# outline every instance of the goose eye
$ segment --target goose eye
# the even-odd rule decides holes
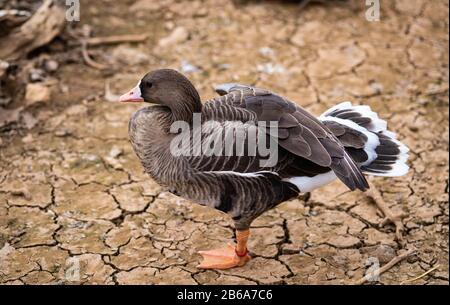
[[[151,84],[153,83],[148,81],[147,80],[146,85],[147,88],[151,88],[153,84]]]

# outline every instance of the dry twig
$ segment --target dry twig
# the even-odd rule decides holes
[[[142,42],[146,40],[147,39],[147,35],[143,34],[131,35],[133,34],[129,35],[122,35],[103,37],[99,37],[87,38],[83,40],[90,46],[95,46],[107,44],[118,44],[128,42]]]
[[[96,46],[106,44],[115,44],[129,42],[140,42],[144,41],[147,37],[147,35],[118,35],[120,36],[99,37],[89,38],[85,38],[79,39],[81,46],[82,56],[86,64],[91,67],[100,70],[106,69],[107,67],[106,65],[96,62],[90,57],[88,50],[88,46]]]
[[[96,62],[91,58],[88,52],[87,47],[87,43],[83,41],[82,42],[82,46],[81,48],[82,56],[86,64],[91,67],[100,70],[102,70],[107,68],[107,66]]]
[[[385,217],[380,226],[384,226],[387,222],[391,222],[395,225],[396,229],[396,237],[398,241],[403,241],[403,235],[404,228],[402,220],[406,215],[402,214],[396,214],[392,212],[387,203],[386,203],[378,189],[370,182],[370,189],[366,193],[367,196],[371,197],[379,209],[381,210]]]
[[[389,262],[383,266],[379,269],[367,274],[359,280],[353,283],[353,284],[357,285],[361,285],[368,281],[369,281],[375,277],[376,275],[380,275],[390,269],[398,263],[407,258],[416,252],[416,249],[411,249],[395,257]]]
[[[402,285],[404,284],[413,282],[427,275],[440,267],[439,263],[438,265],[435,266],[429,270],[422,274],[414,278],[407,280],[404,281],[399,284]]]

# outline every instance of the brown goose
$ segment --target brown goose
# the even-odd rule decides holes
[[[155,105],[138,110],[129,121],[129,134],[132,145],[146,172],[155,180],[176,195],[229,214],[235,223],[237,246],[229,245],[220,249],[200,252],[204,259],[199,268],[225,269],[243,265],[250,260],[247,248],[250,225],[254,219],[270,209],[302,192],[309,192],[338,178],[351,190],[359,189],[365,191],[369,187],[363,173],[388,177],[404,175],[408,170],[407,161],[407,147],[395,139],[395,134],[387,130],[386,122],[382,120],[367,106],[354,106],[349,102],[342,103],[330,109],[317,118],[297,105],[278,95],[267,90],[236,84],[219,85],[216,90],[220,96],[202,104],[197,91],[188,79],[176,71],[168,69],[152,71],[144,76],[135,88],[120,98],[120,102],[146,102]]]

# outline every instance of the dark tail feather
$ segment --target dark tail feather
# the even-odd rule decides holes
[[[372,175],[390,177],[401,176],[407,173],[410,167],[406,164],[409,149],[402,143],[396,139],[396,134],[387,130],[387,123],[383,120],[367,106],[354,106],[349,102],[344,102],[334,107],[322,114],[320,118],[328,128],[332,131],[345,147],[347,152],[358,165],[363,172]]]

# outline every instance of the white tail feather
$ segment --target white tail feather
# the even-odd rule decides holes
[[[368,160],[363,163],[359,164],[364,172],[371,175],[388,177],[401,176],[407,173],[409,169],[407,163],[409,149],[404,144],[397,140],[397,135],[393,132],[387,130],[387,122],[379,118],[378,114],[372,111],[370,107],[365,105],[360,105],[354,106],[348,101],[337,105],[324,112],[319,118],[321,121],[332,121],[344,125],[357,131],[361,132],[367,136],[367,142],[365,143],[364,150],[368,156]],[[360,125],[348,118],[341,118],[339,113],[332,112],[346,110],[357,113],[364,117],[372,119],[370,123]],[[391,148],[399,151],[398,153],[386,152],[386,154],[382,154],[382,141]],[[383,136],[389,139],[379,140]],[[391,159],[395,158],[395,162]]]

